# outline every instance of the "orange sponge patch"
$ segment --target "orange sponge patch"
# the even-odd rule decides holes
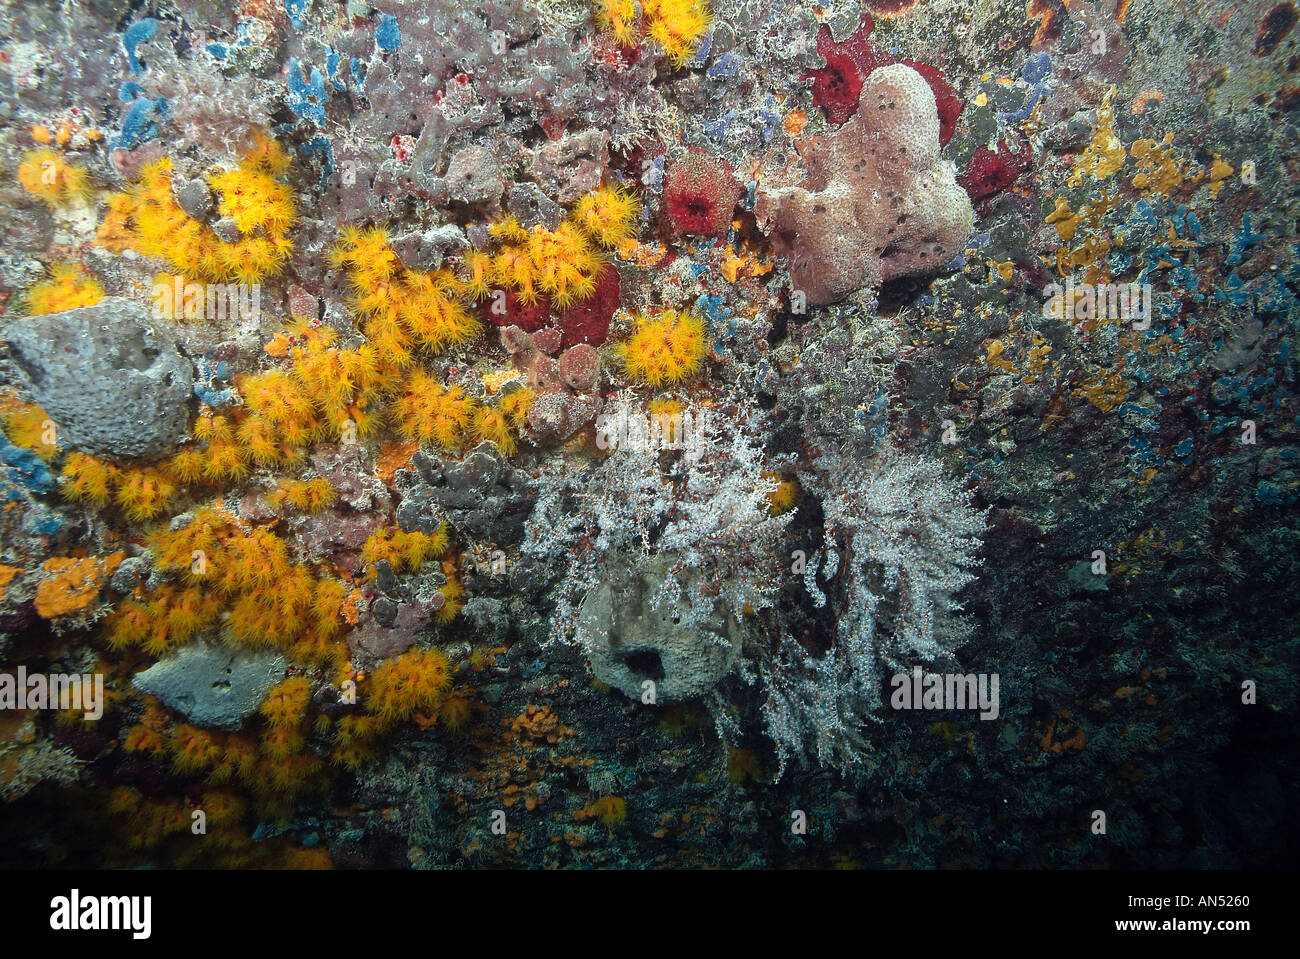
[[[43,618],[51,619],[84,609],[94,602],[105,578],[112,573],[123,557],[119,552],[103,559],[91,558],[78,559],[57,557],[46,560],[42,567],[45,577],[38,586],[34,603],[36,610]]]

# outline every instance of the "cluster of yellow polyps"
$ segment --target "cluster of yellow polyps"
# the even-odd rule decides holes
[[[290,161],[275,141],[259,135],[251,148],[234,167],[213,170],[206,179],[218,194],[218,214],[232,221],[241,235],[232,242],[223,241],[208,224],[191,218],[178,204],[172,192],[172,161],[165,157],[146,166],[137,182],[109,199],[109,211],[98,233],[100,244],[117,253],[126,248],[167,261],[173,268],[199,280],[253,283],[281,272],[294,246],[286,234],[296,221],[294,198],[289,186],[280,180]]]

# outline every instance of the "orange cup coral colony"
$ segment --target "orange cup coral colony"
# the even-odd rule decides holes
[[[1297,3],[1054,2],[601,0],[70,2],[0,8],[0,195],[0,640],[0,867],[705,867],[1279,865],[1293,849],[1285,802],[1298,777],[1279,757],[1297,687],[1292,602],[1300,495],[1295,347],[1300,298]],[[1101,804],[1113,830],[1079,823]]]

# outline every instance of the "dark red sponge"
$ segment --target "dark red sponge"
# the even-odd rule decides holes
[[[693,147],[685,156],[669,165],[665,172],[663,193],[664,209],[672,232],[676,237],[687,234],[705,237],[720,237],[726,233],[733,211],[743,192],[731,166],[725,159],[713,157]]]

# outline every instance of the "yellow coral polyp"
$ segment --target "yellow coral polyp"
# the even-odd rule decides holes
[[[224,790],[207,790],[202,795],[199,806],[205,814],[208,824],[219,826],[238,822],[245,814],[247,804],[234,793]]]
[[[574,814],[578,820],[599,819],[604,825],[612,827],[624,821],[627,815],[626,802],[622,797],[610,796],[597,798]]]
[[[470,292],[450,268],[421,272],[406,269],[391,249],[386,231],[377,226],[363,229],[345,228],[328,256],[332,265],[347,270],[351,289],[351,306],[363,319],[363,331],[377,360],[391,367],[402,369],[413,365],[415,351],[422,350],[434,354],[466,344],[480,334],[483,325],[466,309],[461,300]]]
[[[49,277],[28,290],[23,297],[23,307],[29,315],[44,315],[94,305],[105,297],[105,290],[93,276],[88,276],[73,264],[59,264],[49,268]]]
[[[492,260],[488,278],[493,285],[513,290],[520,301],[529,304],[535,303],[544,295],[560,310],[594,294],[596,279],[606,262],[596,248],[576,212],[554,230],[539,224],[525,231],[512,216],[492,224],[488,231],[501,242]]]
[[[417,345],[436,353],[466,344],[480,333],[481,325],[456,298],[463,292],[453,273],[446,269],[428,273],[407,272],[400,288],[400,296],[393,308],[400,323]]]
[[[661,46],[673,64],[680,67],[690,62],[701,38],[712,21],[711,13],[705,0],[625,0],[596,0],[596,18],[599,25],[610,33],[619,44],[629,46],[641,42],[646,33]]]
[[[275,594],[265,589],[259,589],[238,597],[231,606],[226,625],[235,639],[255,648],[284,647],[308,625],[306,618],[299,612],[302,600],[301,594],[286,591]]]
[[[443,599],[443,604],[436,612],[434,618],[441,625],[445,625],[451,622],[464,606],[464,589],[459,580],[454,565],[451,561],[447,561],[442,564],[446,581],[438,590]]]
[[[114,500],[130,520],[139,521],[156,518],[166,507],[176,492],[175,484],[158,469],[149,467],[122,470],[118,476]]]
[[[344,584],[336,580],[322,579],[317,582],[311,608],[312,614],[318,633],[326,637],[331,637],[343,630],[340,618],[346,592]]]
[[[659,43],[675,66],[684,66],[692,59],[699,41],[711,22],[711,14],[705,0],[644,0],[648,32],[651,38]]]
[[[378,226],[362,228],[343,226],[339,238],[327,255],[331,265],[337,268],[346,268],[352,276],[353,281],[367,287],[394,281],[402,266],[389,245],[389,238],[386,230]]]
[[[106,636],[109,646],[115,650],[138,648],[150,655],[160,655],[190,639],[214,620],[220,611],[216,597],[206,595],[197,588],[180,589],[164,583],[146,600],[129,600],[119,605],[110,618]]]
[[[295,727],[303,720],[310,698],[310,682],[303,676],[294,676],[286,679],[272,688],[259,707],[259,711],[269,724],[276,727]]]
[[[224,243],[214,248],[212,258],[199,261],[210,275],[243,283],[252,284],[279,272],[286,255],[284,244],[260,236],[249,236],[228,244]]]
[[[202,411],[195,421],[193,429],[195,437],[206,442],[218,442],[232,440],[234,435],[231,423],[225,416],[213,414],[209,411]]]
[[[297,220],[293,195],[288,185],[276,178],[287,168],[288,159],[274,142],[259,134],[251,150],[234,167],[211,170],[207,180],[218,195],[218,213],[231,220],[242,235],[232,242],[223,241],[207,224],[191,219],[177,203],[171,191],[172,163],[165,157],[144,167],[138,180],[125,191],[110,198],[109,211],[98,232],[98,242],[116,253],[128,247],[142,254],[162,259],[191,279],[214,282],[235,281],[251,284],[280,273],[294,247],[287,234]]]
[[[406,531],[399,528],[382,527],[375,530],[362,547],[362,558],[365,563],[372,564],[386,560],[395,572],[415,571],[426,562],[443,556],[447,551],[449,539],[445,522],[431,535],[418,530]]]
[[[24,189],[51,207],[66,206],[88,196],[90,184],[87,171],[68,162],[54,151],[42,149],[26,153],[19,165],[17,178]]]
[[[167,748],[167,739],[163,733],[142,723],[130,728],[122,744],[124,749],[130,752],[144,752],[156,758],[160,758],[165,755]]]
[[[277,427],[291,426],[309,432],[317,425],[316,411],[312,401],[301,384],[285,371],[273,370],[255,376],[244,378],[238,382],[239,389],[248,410],[264,418],[271,424]]]
[[[107,505],[118,471],[111,463],[81,452],[72,452],[65,458],[61,473],[63,480],[62,491],[66,498],[98,507]]]
[[[328,480],[322,477],[318,477],[308,480],[282,480],[277,488],[268,498],[273,506],[278,507],[285,504],[306,513],[313,514],[321,512],[334,503],[338,497],[337,491]]]
[[[224,743],[219,735],[189,724],[181,724],[173,730],[170,743],[173,765],[178,773],[193,773],[207,770],[217,763],[224,751]]]
[[[640,42],[644,35],[641,4],[635,0],[597,0],[595,13],[597,22],[601,27],[611,33],[616,41],[623,46],[631,46]]]
[[[264,228],[268,235],[283,234],[295,221],[293,201],[287,186],[277,181],[270,172],[250,165],[241,165],[234,168],[210,174],[207,183],[220,194],[218,209],[221,215],[232,219],[241,233],[249,234]]]
[[[260,749],[263,754],[275,760],[285,760],[302,750],[304,743],[304,738],[301,733],[294,729],[283,726],[273,726],[262,735],[260,742]]]
[[[354,771],[360,768],[372,758],[375,741],[383,731],[387,724],[377,717],[363,714],[350,714],[340,719],[335,728],[335,747],[331,755],[331,762]]]
[[[222,606],[228,612],[224,623],[231,639],[255,647],[272,647],[288,651],[294,659],[325,663],[338,657],[339,651],[331,640],[341,629],[338,617],[343,598],[343,584],[315,578],[307,567],[291,563],[285,543],[265,528],[246,531],[236,525],[234,517],[211,508],[198,510],[187,525],[155,533],[151,539],[155,568],[161,572],[179,572],[191,583],[200,603],[198,610],[205,626]],[[111,643],[117,648],[139,644],[157,616],[152,606],[143,610],[126,607]]]
[[[463,258],[464,282],[467,293],[476,301],[486,296],[491,288],[492,259],[490,255],[481,251],[471,250]]]
[[[520,301],[530,305],[538,301],[540,295],[536,267],[525,244],[510,242],[500,248],[493,259],[491,276],[493,284],[514,290]]]
[[[333,345],[336,334],[332,329],[313,326],[308,320],[297,320],[264,347],[270,355],[287,357],[294,363],[289,374],[301,395],[296,395],[280,378],[284,374],[267,374],[245,381],[246,402],[261,406],[262,413],[276,423],[285,442],[295,448],[303,446],[312,438],[332,431],[337,438],[366,436],[380,426],[379,401],[389,375],[381,349],[373,342],[374,326],[368,327],[373,341],[351,350],[341,350]]]
[[[679,417],[685,412],[685,406],[681,401],[666,397],[661,397],[653,400],[649,403],[647,408],[651,417],[670,420],[674,417]]]
[[[524,422],[536,396],[535,391],[527,388],[518,388],[510,391],[500,396],[497,401],[498,408],[505,414],[511,425],[517,428]]]
[[[517,244],[527,240],[528,232],[512,214],[495,221],[489,226],[489,233],[492,237],[507,243]]]
[[[201,590],[192,587],[187,589],[170,593],[167,599],[165,621],[170,634],[180,640],[188,639],[206,627],[217,615],[217,605],[214,598],[204,595]]]
[[[475,413],[472,428],[474,441],[489,441],[495,444],[503,456],[510,457],[517,451],[517,441],[511,427],[510,417],[504,411],[488,406],[480,406]]]
[[[465,442],[466,432],[473,425],[477,402],[458,386],[444,387],[434,375],[419,371],[408,377],[401,392],[394,401],[392,411],[398,431],[405,438],[434,443],[448,450],[458,449]]]
[[[615,350],[629,380],[646,385],[657,386],[679,383],[701,370],[707,351],[706,327],[702,318],[692,312],[665,309],[656,315],[638,317],[632,335],[625,341],[617,345]]]
[[[243,162],[246,167],[264,171],[277,175],[283,175],[290,166],[290,158],[276,141],[258,129],[251,132],[251,145],[243,152]]]
[[[577,300],[588,298],[595,289],[595,277],[604,261],[596,254],[587,238],[573,223],[566,221],[552,231],[539,224],[530,232],[527,248],[537,279],[537,285],[557,307],[563,309]]]
[[[58,432],[56,424],[39,405],[19,402],[13,394],[0,395],[0,422],[9,441],[34,453],[40,458],[47,461],[53,458],[58,448]]]
[[[801,493],[801,487],[797,480],[784,478],[780,473],[765,470],[761,474],[763,478],[775,482],[777,486],[765,495],[768,512],[774,515],[780,515],[789,511],[799,500]]]
[[[574,216],[579,225],[603,247],[614,247],[633,236],[641,207],[640,202],[636,196],[619,185],[603,187],[583,197],[575,207]]]
[[[364,698],[368,711],[387,721],[399,721],[407,719],[415,712],[429,710],[438,706],[450,684],[450,666],[445,655],[435,649],[407,652],[378,666],[367,679],[368,695]]]
[[[241,423],[237,432],[237,440],[252,461],[259,466],[270,466],[275,464],[279,457],[279,448],[274,425],[262,417],[248,416]]]
[[[247,455],[244,449],[232,440],[209,442],[204,451],[204,459],[202,473],[204,479],[215,484],[241,479],[249,474]]]

